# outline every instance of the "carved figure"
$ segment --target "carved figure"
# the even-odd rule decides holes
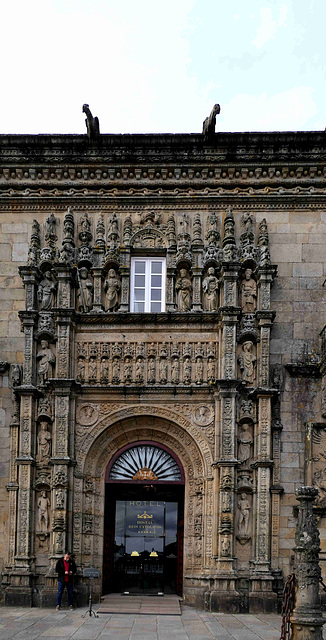
[[[48,426],[46,421],[42,421],[40,424],[40,429],[39,433],[37,437],[38,451],[36,458],[37,462],[48,462],[50,457],[51,451],[51,443],[52,437],[50,431],[48,430]]]
[[[203,362],[202,358],[197,358],[196,363],[196,384],[201,384],[203,381]]]
[[[41,310],[50,310],[54,305],[54,299],[55,293],[57,286],[53,281],[50,271],[47,271],[44,275],[44,277],[40,283],[38,287],[38,298]]]
[[[52,365],[54,365],[56,359],[50,348],[49,349],[48,341],[44,340],[41,340],[41,345],[39,350],[37,353],[36,358],[38,361],[38,367],[37,371],[38,377],[38,383],[42,385],[51,377],[52,371]]]
[[[42,491],[37,503],[38,511],[38,524],[39,532],[47,532],[49,523],[49,511],[50,501],[47,495],[46,491]]]
[[[88,271],[86,267],[82,267],[78,273],[78,280],[79,286],[77,294],[77,304],[79,312],[83,312],[87,313],[92,309],[93,303],[93,284],[91,280],[88,276]]]
[[[130,358],[126,358],[124,364],[124,379],[125,383],[131,383],[132,381],[132,363]]]
[[[230,492],[225,492],[223,493],[222,502],[222,508],[223,512],[229,512],[231,511],[232,501]]]
[[[144,374],[144,364],[142,359],[137,359],[136,364],[135,370],[135,374],[136,382],[142,383],[143,382]]]
[[[183,377],[185,385],[186,384],[190,384],[191,382],[191,376],[192,370],[191,361],[189,357],[186,357],[183,364],[184,373]]]
[[[56,494],[56,508],[59,509],[63,509],[64,507],[64,493],[62,489],[60,488],[59,487],[56,491],[55,496]]]
[[[245,277],[242,283],[241,288],[241,301],[242,311],[245,313],[250,313],[254,312],[256,308],[257,290],[257,285],[255,281],[252,277],[252,269],[248,268],[245,272]]]
[[[11,375],[12,383],[13,387],[19,386],[21,382],[21,369],[20,365],[16,364],[13,364],[11,367]]]
[[[223,538],[221,547],[222,555],[223,556],[230,556],[230,552],[231,548],[230,545],[230,541],[227,537]]]
[[[203,128],[202,133],[206,135],[211,135],[215,133],[216,119],[216,115],[220,113],[220,106],[219,104],[215,104],[210,114],[210,116],[205,119],[203,123]]]
[[[160,382],[161,384],[165,384],[167,381],[167,361],[164,359],[163,358],[160,362],[159,368],[160,372]]]
[[[53,212],[51,212],[51,213],[45,222],[45,237],[48,238],[55,236],[55,232],[56,220]]]
[[[242,379],[246,382],[251,384],[254,382],[255,378],[256,356],[252,352],[253,343],[248,341],[243,344],[242,348],[242,352],[239,357],[240,369],[242,373]]]
[[[78,359],[77,368],[77,379],[81,382],[83,382],[85,379],[85,363],[84,358],[80,358]]]
[[[251,455],[251,447],[253,443],[253,438],[250,432],[250,427],[248,423],[244,423],[242,426],[242,430],[238,438],[238,458],[241,463],[246,463],[250,459]]]
[[[89,365],[89,380],[96,381],[97,377],[97,362],[95,358],[90,358]]]
[[[239,514],[238,527],[238,531],[239,535],[248,535],[249,531],[249,527],[250,511],[251,507],[246,493],[242,493],[240,498],[238,502]]]
[[[86,211],[85,213],[80,219],[80,227],[81,231],[87,234],[89,234],[91,231],[91,223],[88,217],[88,215]]]
[[[156,379],[156,365],[155,358],[153,357],[149,359],[148,364],[148,381],[150,384],[154,384]]]
[[[215,381],[215,363],[213,358],[209,358],[208,360],[207,367],[207,380],[209,384],[213,384]]]
[[[179,361],[178,357],[174,357],[171,366],[171,382],[174,384],[178,384],[179,382]]]
[[[107,358],[103,358],[101,364],[101,379],[104,380],[108,380],[109,374],[109,362]]]
[[[202,287],[204,292],[204,310],[209,311],[216,311],[218,308],[218,295],[219,283],[218,279],[215,275],[215,271],[214,267],[209,267],[207,272],[207,276],[204,278]]]
[[[106,302],[105,307],[106,311],[114,311],[118,308],[119,304],[119,292],[121,287],[120,283],[120,279],[117,275],[115,269],[111,268],[108,273],[108,276],[105,282],[104,286],[104,290],[106,294]]]
[[[90,139],[94,139],[100,135],[99,122],[99,121],[98,117],[93,117],[88,104],[84,104],[82,110],[86,115],[86,119],[85,121],[87,129],[87,134]]]
[[[182,268],[180,271],[180,276],[178,277],[176,282],[177,300],[178,311],[184,312],[191,310],[191,297],[192,285],[190,277],[186,269]]]
[[[113,377],[113,382],[117,384],[120,382],[120,363],[118,358],[114,358],[113,361],[112,365]]]
[[[109,239],[111,235],[118,236],[119,234],[118,222],[117,218],[116,213],[114,212],[108,221],[108,229],[107,236]]]

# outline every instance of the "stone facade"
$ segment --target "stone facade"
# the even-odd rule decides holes
[[[304,484],[314,484],[319,491],[316,507],[320,519],[322,554],[326,552],[324,517],[326,496],[325,341],[319,342],[324,319],[325,239],[325,138],[323,133],[98,136],[95,140],[86,136],[0,136],[1,369],[0,410],[2,440],[0,474],[2,597],[7,604],[52,605],[55,591],[55,562],[69,546],[80,569],[92,565],[102,571],[104,548],[105,476],[108,464],[121,449],[134,442],[152,442],[169,448],[179,459],[185,475],[183,594],[189,604],[224,611],[270,611],[276,608],[283,578],[291,569],[296,522],[295,489]],[[134,301],[133,261],[138,258],[162,263],[165,276],[162,307],[143,311]],[[86,597],[82,580],[76,585],[81,601]]]

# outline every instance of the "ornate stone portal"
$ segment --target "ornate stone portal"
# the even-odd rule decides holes
[[[35,221],[27,265],[19,270],[26,290],[26,309],[20,313],[25,339],[23,377],[15,373],[14,395],[16,410],[12,425],[11,499],[10,560],[5,577],[5,602],[31,604],[33,586],[38,585],[41,605],[54,602],[56,560],[69,546],[80,569],[90,564],[102,570],[104,544],[105,470],[113,456],[126,445],[141,440],[168,446],[180,460],[185,474],[185,507],[183,593],[187,602],[202,607],[206,601],[212,610],[239,610],[242,605],[239,580],[249,580],[249,610],[274,609],[276,596],[273,590],[270,524],[278,501],[271,502],[270,491],[273,482],[271,404],[274,392],[269,382],[269,343],[274,314],[270,307],[270,289],[277,269],[270,263],[266,221],[262,221],[255,232],[253,215],[237,228],[232,211],[176,215],[172,210],[153,211],[144,207],[136,211],[111,212],[107,215],[68,209],[61,219],[51,213],[43,228]],[[132,256],[151,257],[152,261],[166,259],[165,312],[131,313],[130,309],[131,289],[144,286],[141,279],[132,281]],[[80,597],[84,598],[82,584],[78,585]]]

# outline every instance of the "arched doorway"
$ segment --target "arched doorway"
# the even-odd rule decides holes
[[[107,466],[106,475],[103,572],[103,592],[142,593],[152,594],[175,593],[182,595],[183,554],[184,496],[184,472],[181,463],[172,451],[162,444],[151,441],[138,441],[127,445],[118,451]]]

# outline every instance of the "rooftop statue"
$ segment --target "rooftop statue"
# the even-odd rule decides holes
[[[220,106],[219,104],[215,104],[210,114],[210,116],[205,119],[203,123],[203,129],[202,133],[205,135],[211,135],[215,133],[216,119],[216,115],[220,113]]]
[[[82,110],[86,115],[86,121],[85,119],[87,130],[87,134],[90,139],[94,139],[100,135],[99,125],[99,121],[98,117],[93,117],[88,104],[84,104]]]

